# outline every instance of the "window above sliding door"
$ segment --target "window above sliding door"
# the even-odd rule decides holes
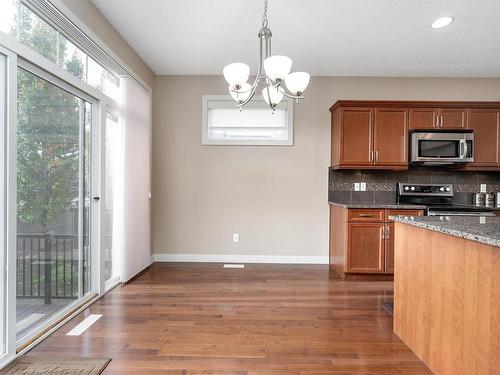
[[[44,19],[26,2],[19,0],[1,0],[0,5],[0,30],[67,71],[77,78],[102,92],[119,103],[121,97],[120,88],[120,79],[117,73],[112,72],[101,65],[68,37]]]

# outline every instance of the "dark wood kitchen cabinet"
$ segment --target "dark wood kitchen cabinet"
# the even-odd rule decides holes
[[[394,222],[391,223],[387,223],[386,227],[385,238],[385,274],[394,274]],[[422,216],[420,215],[414,215],[417,216]]]
[[[468,109],[467,128],[473,130],[474,134],[474,142],[475,146],[473,152],[474,162],[466,165],[466,168],[471,169],[497,168],[500,167],[500,109]]]
[[[339,107],[332,114],[332,151],[331,160],[333,168],[344,169],[407,169],[408,163],[408,112],[405,108]]]
[[[384,273],[384,250],[385,246],[384,233],[385,228],[384,223],[348,223],[348,240],[346,272],[353,273]]]
[[[337,132],[340,142],[338,150],[339,154],[335,155],[339,164],[353,166],[370,166],[372,163],[372,134],[373,112],[373,108],[341,108]]]
[[[467,111],[465,108],[440,108],[439,112],[440,120],[440,129],[462,129],[466,127]]]
[[[409,125],[411,129],[433,129],[437,127],[438,123],[438,108],[410,108],[409,113]]]
[[[449,166],[451,170],[500,171],[500,102],[486,102],[402,101],[358,101],[342,100],[337,102],[330,108],[331,116],[331,169],[355,169],[366,170],[370,169],[401,170],[408,169],[409,139],[412,130],[425,130],[440,131],[470,129],[474,131],[474,163]]]
[[[360,275],[374,275],[374,277],[381,277],[390,278],[394,271],[394,223],[388,216],[395,215],[423,216],[424,210],[374,209],[348,209],[340,206],[330,205],[330,265],[342,278]]]
[[[399,166],[406,167],[408,164],[408,113],[407,109],[395,108],[375,108],[375,114],[373,151],[374,149],[374,164],[385,166]]]
[[[466,108],[410,108],[409,113],[409,125],[410,129],[422,130],[453,129],[461,129],[466,127]]]

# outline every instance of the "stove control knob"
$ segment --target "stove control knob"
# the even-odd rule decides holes
[[[440,187],[439,189],[442,193],[443,191],[444,193],[445,189],[444,187]]]
[[[415,191],[415,186],[411,186],[411,190],[414,191]]]
[[[409,186],[405,186],[404,189],[406,191],[410,190]]]
[[[447,188],[446,186],[445,191],[450,192],[450,188],[448,186]]]

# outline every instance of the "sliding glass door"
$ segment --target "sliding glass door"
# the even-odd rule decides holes
[[[117,273],[118,263],[118,249],[122,247],[119,242],[121,227],[121,223],[120,218],[124,216],[120,209],[120,204],[123,194],[120,194],[120,186],[117,182],[123,180],[123,173],[122,169],[123,159],[123,138],[119,121],[119,117],[110,110],[106,111],[105,130],[104,173],[104,208],[102,216],[103,220],[101,228],[103,237],[102,242],[102,246],[104,261],[104,272],[105,290],[112,286],[118,281]]]
[[[16,331],[18,340],[29,334],[56,314],[74,304],[91,290],[90,228],[91,184],[91,138],[92,104],[68,90],[63,89],[39,71],[19,67],[17,73],[17,109],[17,280]]]
[[[7,252],[7,243],[6,238],[7,230],[6,221],[7,203],[6,199],[7,191],[7,177],[7,130],[7,58],[4,54],[0,53],[0,358],[6,353],[6,326],[7,304],[6,292],[7,278],[6,272]]]

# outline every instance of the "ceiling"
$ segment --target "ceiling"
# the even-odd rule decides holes
[[[272,45],[274,54],[285,54],[294,60],[292,71],[307,71],[313,75],[356,76],[500,77],[500,1],[496,0],[271,0],[269,10],[269,26],[273,33]],[[258,57],[258,32],[260,28],[264,0],[92,0],[97,7],[158,75],[220,75],[224,65],[233,62],[247,62],[255,73]],[[456,21],[444,29],[432,30],[429,24],[442,15],[453,15]]]

